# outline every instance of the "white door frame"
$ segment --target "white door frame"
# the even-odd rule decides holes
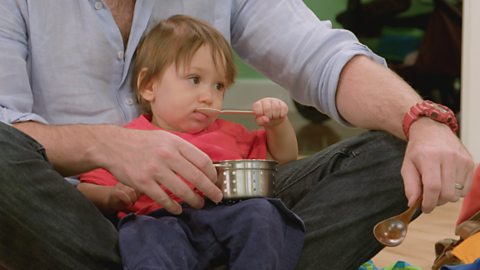
[[[462,49],[462,69],[461,82],[462,86],[461,95],[461,138],[463,142],[472,154],[476,163],[480,163],[480,15],[480,0],[463,0],[463,22],[462,26],[463,30]]]

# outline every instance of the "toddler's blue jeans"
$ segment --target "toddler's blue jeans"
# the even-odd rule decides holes
[[[277,199],[270,199],[256,198],[240,201],[233,204],[208,205],[202,209],[195,209],[185,206],[181,215],[173,216],[163,209],[158,210],[148,215],[139,216],[131,214],[120,220],[119,229],[120,248],[125,270],[153,269],[162,270],[195,270],[210,269],[220,265],[228,265],[229,270],[260,269],[284,270],[293,269],[296,265],[303,245],[304,237],[303,223]]]

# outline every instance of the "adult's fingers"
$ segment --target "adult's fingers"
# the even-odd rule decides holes
[[[192,146],[186,145],[182,145],[179,149],[179,153],[183,156],[184,164],[178,163],[171,164],[173,170],[179,174],[192,184],[207,197],[214,202],[220,202],[223,197],[223,194],[219,188],[215,185],[217,174],[215,167],[209,157],[204,153]],[[185,198],[186,201],[191,198]]]
[[[111,155],[113,159],[107,168],[122,182],[132,186],[138,191],[143,193],[161,205],[168,211],[174,214],[178,214],[182,211],[180,205],[168,196],[162,188],[162,185],[183,201],[198,209],[204,205],[204,199],[190,188],[181,177],[191,183],[212,200],[216,202],[220,201],[223,193],[213,184],[216,180],[216,171],[209,157],[193,145],[174,135],[163,131],[144,131],[128,130],[124,132],[136,136],[127,136],[122,145],[124,151],[112,151]]]
[[[458,184],[462,185],[464,187],[461,189],[457,189],[457,191],[460,197],[465,197],[468,193],[470,190],[472,184],[474,171],[475,171],[475,164],[473,161],[473,159],[469,153],[467,157],[464,158],[467,160],[462,160],[461,163],[465,166],[462,166],[458,173],[458,170],[457,173],[457,178],[456,176],[454,187],[457,183]]]
[[[458,185],[455,183],[460,182],[463,188],[464,179],[458,179],[463,177],[457,176],[459,171],[456,166],[447,166],[450,164],[454,164],[454,160],[447,160],[446,163],[441,166],[441,170],[442,184],[441,193],[439,201],[439,204],[443,204],[449,201],[454,202],[458,201],[460,197],[461,190],[458,190]]]
[[[142,181],[143,183],[142,187],[145,188],[144,193],[160,205],[167,211],[171,213],[177,215],[182,213],[182,207],[165,192],[157,182],[151,181]],[[174,177],[178,177],[174,175]]]
[[[155,182],[162,185],[173,193],[177,197],[194,208],[201,208],[204,204],[204,199],[187,185],[184,180],[188,181],[193,186],[211,200],[215,202],[221,201],[223,194],[215,184],[216,180],[216,171],[210,158],[204,153],[189,143],[179,138],[176,140],[172,141],[172,149],[167,150],[162,153],[163,157],[159,168],[156,168],[154,172],[146,175],[152,175]],[[151,197],[149,190],[144,190],[145,193]],[[161,200],[165,200],[162,195],[158,195]]]
[[[421,178],[415,165],[409,160],[405,159],[402,166],[401,172],[404,182],[404,187],[406,196],[408,200],[408,207],[412,206],[422,194],[423,190],[422,185]]]
[[[422,210],[426,213],[430,213],[439,203],[440,196],[442,191],[442,185],[444,184],[442,176],[441,162],[432,156],[431,158],[421,158],[418,162],[420,169],[423,186],[423,197]]]
[[[461,197],[465,197],[467,195],[471,188],[473,179],[474,172],[474,168],[472,166],[472,169],[465,173],[465,176],[464,176],[466,180],[464,183],[464,187],[463,190],[460,191],[460,195]]]

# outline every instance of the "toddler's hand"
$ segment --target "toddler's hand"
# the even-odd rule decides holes
[[[260,126],[269,127],[275,126],[281,123],[285,120],[288,113],[288,107],[286,103],[279,99],[267,97],[257,101],[253,104],[252,109],[256,116],[256,124]]]
[[[138,199],[139,194],[132,188],[119,182],[116,186],[111,189],[108,200],[108,204],[109,208],[115,211],[125,211],[128,207],[133,206]]]

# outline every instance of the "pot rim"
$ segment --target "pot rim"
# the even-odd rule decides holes
[[[279,163],[275,160],[267,159],[239,159],[235,160],[228,160],[218,161],[214,162],[214,164],[229,163],[238,163],[253,162],[268,163],[272,163],[277,164]]]

